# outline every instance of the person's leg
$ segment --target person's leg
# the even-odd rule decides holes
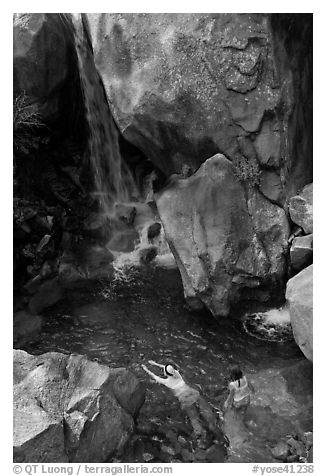
[[[188,417],[190,421],[194,431],[196,437],[203,436],[205,436],[205,431],[200,421],[200,415],[194,403],[193,405],[184,407],[183,409]]]
[[[197,402],[199,409],[200,416],[203,418],[206,423],[208,428],[212,433],[216,433],[217,429],[217,418],[212,408],[205,399],[201,396],[200,396]]]

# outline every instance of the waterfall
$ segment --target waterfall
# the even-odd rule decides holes
[[[74,27],[74,35],[80,78],[89,130],[88,149],[90,162],[93,172],[95,189],[94,194],[98,200],[100,211],[103,215],[110,218],[114,218],[114,207],[117,202],[127,202],[131,194],[135,194],[136,187],[127,165],[123,163],[120,153],[119,144],[119,132],[111,114],[103,85],[95,65],[93,55],[84,27],[82,14],[71,14]]]

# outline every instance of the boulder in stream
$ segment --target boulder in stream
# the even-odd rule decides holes
[[[313,265],[310,265],[288,281],[286,292],[286,298],[289,306],[291,322],[294,338],[296,342],[306,357],[311,361],[313,360]]]
[[[14,350],[14,461],[19,463],[92,462],[104,462],[120,453],[134,430],[134,419],[144,401],[145,393],[140,383],[132,373],[123,368],[110,368],[92,361],[80,355],[68,355],[52,352],[37,356],[31,355],[21,350]]]
[[[235,166],[220,153],[206,160],[195,174],[186,179],[176,178],[156,196],[159,215],[163,224],[166,238],[177,262],[183,282],[185,298],[192,307],[200,301],[216,316],[228,316],[231,303],[237,302],[251,289],[256,289],[268,283],[271,289],[282,282],[286,264],[285,255],[288,244],[289,226],[283,209],[270,202],[256,190],[252,189],[247,190],[237,178]]]

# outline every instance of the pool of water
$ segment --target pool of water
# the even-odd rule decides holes
[[[197,386],[208,401],[217,409],[221,408],[227,394],[229,367],[239,363],[245,373],[257,387],[254,415],[250,414],[248,422],[236,421],[230,411],[225,415],[224,429],[231,441],[227,456],[215,447],[211,461],[273,461],[269,446],[292,429],[290,422],[293,417],[304,426],[310,425],[311,415],[311,384],[309,370],[305,385],[296,385],[295,366],[306,365],[306,361],[291,337],[269,340],[258,338],[252,333],[246,333],[242,318],[214,320],[208,312],[194,313],[185,308],[181,281],[176,270],[163,270],[157,269],[133,270],[113,283],[105,280],[89,283],[67,291],[65,300],[47,312],[42,332],[36,342],[25,347],[28,352],[36,354],[53,351],[86,355],[90,359],[115,367],[126,367],[136,374],[147,386],[146,400],[138,417],[138,428],[121,460],[127,462],[208,461],[204,453],[193,446],[190,427],[180,409],[178,402],[169,390],[152,382],[140,365],[151,359],[161,363],[176,362],[184,378],[190,385]],[[276,423],[270,435],[262,430],[272,422]],[[291,414],[294,405],[296,411],[295,415]]]

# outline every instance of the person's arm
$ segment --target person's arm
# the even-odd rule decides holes
[[[164,369],[165,367],[166,366],[161,364],[154,362],[156,361],[151,360],[148,361],[151,365],[155,365],[156,366]]]
[[[232,404],[234,396],[234,393],[235,391],[233,387],[232,390],[231,388],[228,396],[224,404],[224,410],[226,410],[230,405],[231,404]]]
[[[164,379],[159,377],[152,372],[143,364],[141,364],[142,368],[158,383],[160,383],[164,385],[166,385],[166,380],[168,380],[164,378]]]

